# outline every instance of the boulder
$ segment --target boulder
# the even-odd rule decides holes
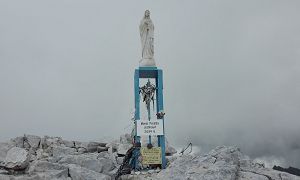
[[[11,141],[14,145],[14,146],[23,148],[28,149],[32,148],[33,149],[38,149],[40,147],[41,139],[39,136],[33,135],[23,135],[25,136],[21,136],[11,139]]]
[[[109,147],[104,147],[98,146],[97,148],[97,152],[100,153],[101,152],[108,151]]]
[[[49,154],[47,153],[42,149],[38,149],[36,152],[35,160],[39,160],[44,159],[49,157]]]
[[[54,148],[53,146],[52,153],[53,157],[56,158],[61,158],[67,155],[72,155],[77,154],[77,152],[75,148],[71,148],[62,146],[55,146]]]
[[[41,139],[41,143],[40,143],[43,149],[48,149],[46,148],[57,146],[61,146],[63,143],[63,141],[61,137],[55,137],[45,136]]]
[[[68,155],[62,158],[58,163],[67,165],[68,164],[75,164],[90,170],[100,173],[108,174],[109,172],[115,168],[114,162],[112,161],[111,156],[109,156],[107,152],[103,152],[99,154],[97,153],[91,153],[76,155]],[[106,153],[105,155],[102,153]]]
[[[74,180],[111,180],[111,177],[107,175],[93,171],[83,167],[81,167],[77,165],[73,164],[69,164],[69,174],[71,179]]]
[[[66,147],[73,148],[75,147],[75,142],[74,141],[62,140],[62,142]]]
[[[31,177],[35,177],[36,180],[44,180],[48,179],[55,180],[65,180],[69,179],[71,180],[68,176],[68,170],[48,170],[44,172],[38,172],[33,175],[31,175]]]
[[[54,177],[57,175],[54,176],[50,173],[47,172],[43,173],[39,173],[32,175],[16,175],[18,176],[10,175],[1,175],[0,173],[0,180],[73,180],[69,177],[65,177],[61,176],[58,178]]]
[[[40,147],[41,138],[39,136],[31,135],[25,135],[25,137],[30,145],[32,147],[30,148],[37,149]]]
[[[119,140],[115,140],[111,142],[106,144],[107,149],[108,147],[108,152],[112,154],[116,152],[119,155],[125,155],[128,149],[130,149],[132,146],[132,142],[130,134],[124,134],[126,135],[121,135]]]
[[[25,142],[25,137],[24,136],[21,136],[11,139],[11,141],[14,145],[15,146],[17,147],[29,149],[30,148],[29,144]]]
[[[120,136],[120,140],[119,143],[124,144],[132,144],[132,138],[130,134],[125,134]]]
[[[0,143],[0,162],[4,162],[8,151],[13,147],[14,147],[14,144],[10,142],[2,142],[4,143]]]
[[[22,170],[26,169],[29,164],[30,155],[29,154],[25,149],[17,147],[12,147],[7,153],[4,163],[5,168],[12,170]]]
[[[93,142],[89,142],[87,145],[86,150],[87,148],[87,152],[92,152],[90,153],[97,152],[98,152],[98,147],[105,147],[106,145],[106,143]]]
[[[121,165],[123,163],[124,157],[117,157],[117,159],[116,160],[118,165]]]
[[[125,155],[128,150],[132,147],[132,144],[118,144],[117,149],[117,154],[120,155]]]
[[[41,178],[39,179],[64,179],[68,178],[68,167],[57,163],[53,163],[46,161],[36,161],[30,165],[28,172],[28,174],[34,176],[32,175],[39,174],[37,175]]]
[[[68,166],[63,165],[58,163],[53,163],[43,160],[44,161],[37,160],[39,161],[36,161],[30,164],[30,166],[28,172],[30,174],[34,174],[36,172],[44,172],[50,170],[68,170]]]
[[[0,174],[0,179],[3,180],[11,180],[12,176],[4,175],[5,174]]]
[[[119,142],[115,140],[114,141],[107,143],[106,146],[108,149],[108,151],[109,153],[113,153],[117,152],[117,148],[119,144]]]

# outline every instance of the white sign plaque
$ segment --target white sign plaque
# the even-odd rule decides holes
[[[160,135],[164,135],[163,128],[163,121],[161,120],[149,120],[151,121],[145,120],[137,120],[137,135],[140,136],[146,136],[151,135],[155,136]]]

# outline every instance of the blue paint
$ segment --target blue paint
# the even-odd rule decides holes
[[[156,96],[157,106],[157,113],[164,110],[163,105],[163,74],[162,70],[159,69],[157,72],[156,86],[157,88]],[[160,148],[161,146],[162,154],[162,167],[164,170],[166,166],[165,149],[165,133],[164,122],[164,118],[160,119],[163,121],[163,127],[164,135],[162,135],[158,136],[158,144]]]
[[[134,88],[135,104],[135,132],[134,143],[138,143],[140,142],[140,138],[141,137],[137,136],[137,128],[136,121],[139,120],[140,120],[140,103],[139,86],[139,70],[136,69],[135,71],[134,78]],[[135,151],[134,150],[133,154],[135,158],[134,157],[135,170],[138,170],[138,160],[136,159],[138,156],[139,152]]]
[[[163,72],[161,69],[157,69],[157,67],[138,67],[140,68],[135,70],[134,79],[134,84],[135,104],[135,119],[136,121],[140,120],[140,105],[139,84],[139,79],[144,78],[154,78],[156,83],[156,89],[157,87],[156,94],[156,106],[157,113],[164,110],[163,109]],[[165,135],[162,135],[158,136],[158,146],[161,147],[162,153],[162,168],[165,169],[166,167],[165,146]],[[137,134],[137,127],[135,123],[135,142],[140,142],[140,138]],[[139,168],[138,167],[138,163],[137,159],[135,165],[135,169]],[[165,133],[164,123],[164,119],[165,118],[161,119],[163,122],[163,127]],[[151,143],[151,138],[149,138],[149,139]],[[137,157],[139,156],[134,156]]]

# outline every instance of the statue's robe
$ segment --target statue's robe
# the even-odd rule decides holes
[[[140,31],[141,40],[142,48],[142,60],[144,59],[146,60],[148,59],[152,60],[154,55],[154,26],[151,19],[149,18],[144,17],[141,22],[139,27]]]

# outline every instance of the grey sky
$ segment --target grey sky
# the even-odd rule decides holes
[[[0,141],[25,133],[29,134],[61,136],[68,139],[90,140],[105,136],[116,136],[127,131],[133,109],[133,73],[141,56],[141,52],[138,26],[145,9],[149,9],[155,26],[155,58],[158,66],[164,70],[164,86],[166,121],[166,133],[172,143],[179,147],[191,141],[206,150],[217,145],[238,145],[247,154],[253,157],[275,156],[279,158],[284,158],[287,164],[300,167],[300,52],[300,1],[295,0],[283,1],[258,0],[240,1],[175,1],[76,1],[71,0],[59,1],[8,1],[2,0],[0,7]]]

